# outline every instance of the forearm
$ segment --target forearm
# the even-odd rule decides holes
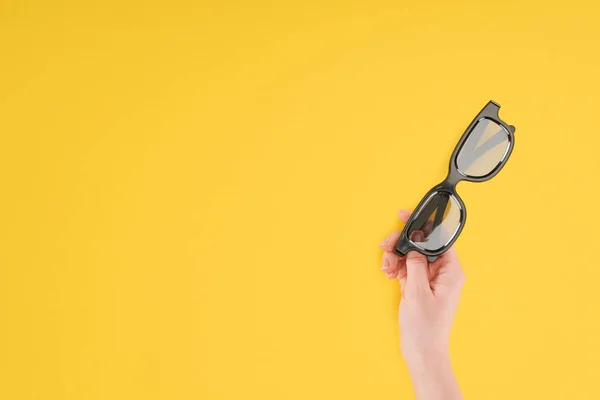
[[[462,400],[463,398],[451,366],[450,360],[448,355],[441,355],[437,355],[423,360],[416,365],[410,365],[409,370],[415,393],[417,400]]]

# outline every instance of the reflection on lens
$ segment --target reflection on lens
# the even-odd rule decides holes
[[[453,238],[456,234],[461,223],[461,210],[457,200],[453,195],[447,192],[437,192],[431,195],[410,224],[408,231],[408,238],[416,245],[426,250],[435,251],[439,250],[446,246]]]
[[[461,148],[457,158],[457,169],[464,175],[472,177],[482,177],[490,173],[503,161],[507,154],[509,146],[509,134],[502,126],[489,119],[481,119],[475,126]]]

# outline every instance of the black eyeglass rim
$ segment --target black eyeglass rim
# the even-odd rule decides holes
[[[514,134],[517,129],[513,126],[507,124],[498,116],[500,105],[491,99],[482,110],[477,115],[469,125],[461,137],[454,150],[451,156],[449,166],[449,171],[444,181],[430,189],[424,197],[423,197],[407,222],[395,247],[394,252],[399,255],[404,256],[410,251],[414,250],[428,257],[429,262],[435,261],[439,256],[445,252],[452,246],[459,236],[466,222],[467,215],[465,205],[455,189],[457,184],[461,181],[478,182],[488,181],[498,174],[507,162],[514,148]],[[452,196],[457,202],[460,209],[460,213],[459,226],[450,241],[438,250],[433,251],[425,249],[414,244],[408,237],[408,229],[415,219],[421,212],[426,203],[436,192],[446,193]],[[507,151],[500,163],[489,174],[479,177],[469,176],[460,172],[457,165],[458,154],[476,125],[481,119],[488,119],[498,124],[508,133],[509,143]]]

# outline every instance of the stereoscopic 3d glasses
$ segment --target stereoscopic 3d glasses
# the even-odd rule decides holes
[[[466,207],[454,188],[459,181],[484,182],[494,177],[506,163],[513,149],[515,127],[507,124],[499,118],[498,113],[500,106],[491,100],[478,114],[465,131],[453,152],[450,161],[449,173],[445,180],[430,190],[419,203],[406,225],[394,250],[396,254],[406,255],[411,249],[427,256],[431,263],[452,246],[460,234],[466,222]]]

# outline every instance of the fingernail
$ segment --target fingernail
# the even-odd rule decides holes
[[[425,239],[424,235],[422,231],[414,231],[411,235],[411,241],[416,242],[423,242]]]
[[[390,279],[394,278],[394,274],[392,273],[386,273],[386,277],[389,279]]]
[[[390,236],[387,237],[381,242],[380,247],[382,247],[386,245],[389,241],[390,240]]]
[[[382,268],[381,269],[385,271],[386,270],[389,268],[389,263],[390,265],[388,258],[386,257],[384,257],[383,262]]]

